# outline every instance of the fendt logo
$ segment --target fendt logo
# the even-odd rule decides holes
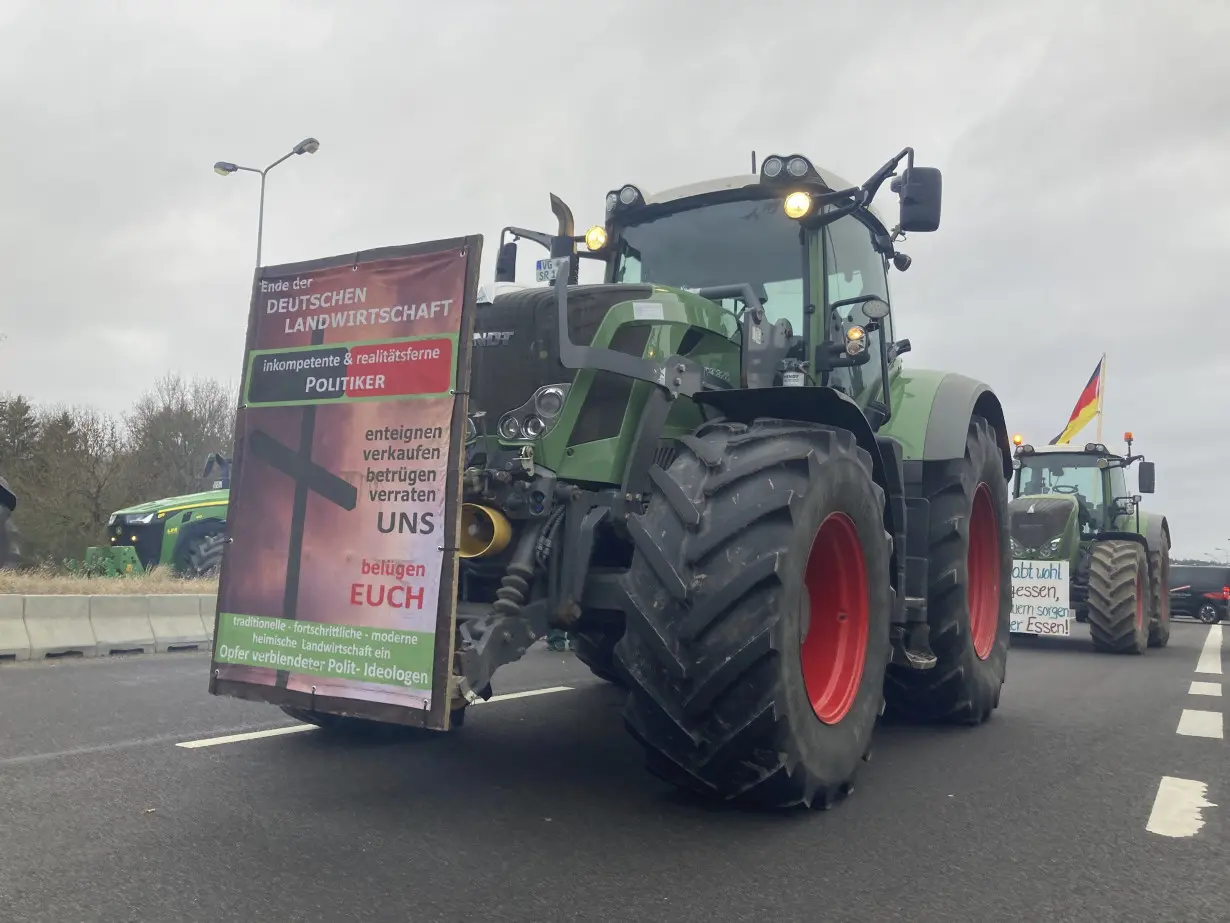
[[[504,346],[508,345],[513,335],[513,331],[491,331],[487,332],[475,332],[473,335],[473,344],[475,347],[498,346]]]

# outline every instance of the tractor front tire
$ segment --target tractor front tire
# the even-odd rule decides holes
[[[855,775],[868,756],[882,700],[883,678],[890,652],[890,538],[884,527],[884,493],[874,480],[871,457],[848,431],[818,424],[762,419],[749,425],[713,421],[684,439],[670,469],[651,468],[655,488],[646,511],[628,522],[635,552],[625,586],[630,605],[624,633],[615,651],[630,688],[624,722],[645,751],[648,770],[676,787],[707,798],[765,808],[828,808],[852,792]]]
[[[184,552],[181,573],[188,578],[203,578],[217,576],[220,570],[226,542],[225,531],[205,534],[191,540]]]
[[[1170,545],[1168,536],[1163,531],[1160,548],[1149,552],[1149,571],[1152,590],[1149,614],[1150,620],[1148,639],[1148,647],[1165,648],[1170,638],[1170,602],[1169,591],[1170,559],[1169,555]]]
[[[886,716],[906,722],[977,725],[987,721],[998,704],[1005,677],[1011,626],[1011,549],[1008,528],[1008,488],[1003,469],[1003,456],[993,427],[983,418],[975,415],[969,423],[964,458],[927,464],[923,473],[923,491],[930,504],[928,613],[929,641],[938,661],[933,668],[923,671],[891,666],[886,685]]]
[[[1089,625],[1093,645],[1098,652],[1139,655],[1145,652],[1149,638],[1149,624],[1146,601],[1151,595],[1148,561],[1144,547],[1139,542],[1128,540],[1106,540],[1094,543],[1089,574]]]

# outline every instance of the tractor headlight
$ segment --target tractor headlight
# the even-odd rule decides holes
[[[812,205],[812,197],[807,192],[798,191],[788,194],[784,201],[784,210],[787,216],[792,219],[801,219],[810,212]]]
[[[807,174],[810,168],[808,161],[804,158],[800,156],[794,156],[787,162],[786,167],[787,172],[792,176],[796,178],[800,178]]]
[[[154,518],[155,514],[151,512],[146,514],[134,514],[128,515],[125,519],[125,523],[129,525],[142,524],[149,524]]]
[[[1014,556],[1018,556],[1024,554],[1024,549],[1021,543],[1014,537],[1010,537],[1010,545],[1011,551]]]
[[[509,411],[502,416],[498,425],[498,430],[501,437],[509,441],[534,440],[546,436],[558,423],[570,389],[569,383],[542,386],[521,406]]]
[[[769,178],[775,178],[782,172],[784,164],[780,158],[776,157],[770,157],[765,160],[762,166],[762,171],[763,175]]]
[[[608,238],[605,228],[601,226],[594,226],[589,228],[585,235],[585,242],[589,251],[594,252],[600,251],[606,245]]]
[[[851,356],[860,355],[866,348],[866,336],[864,328],[856,325],[849,328],[846,334],[846,353]]]
[[[562,386],[552,385],[539,389],[534,398],[535,409],[539,415],[545,418],[554,419],[562,410],[566,394],[567,385]]]
[[[1053,539],[1043,547],[1042,552],[1045,557],[1051,557],[1057,554],[1062,539],[1062,535]]]

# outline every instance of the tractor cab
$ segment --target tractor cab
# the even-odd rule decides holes
[[[508,226],[503,230],[496,270],[496,283],[515,283],[517,240],[524,238],[545,247],[551,256],[538,262],[537,282],[552,282],[558,259],[568,258],[568,332],[579,347],[599,346],[640,357],[679,355],[701,361],[705,390],[821,385],[843,393],[865,411],[875,430],[891,417],[889,374],[911,343],[893,338],[887,277],[889,265],[906,271],[912,260],[893,245],[903,232],[935,231],[940,219],[941,179],[938,169],[913,166],[913,150],[906,148],[860,186],[827,171],[800,155],[770,156],[750,174],[700,182],[655,193],[627,183],[606,193],[604,222],[576,235],[572,211],[556,196],[550,200],[559,225],[555,236]],[[537,288],[497,296],[478,324],[484,343],[538,342],[550,323],[530,317],[529,304],[552,307],[549,291]],[[877,191],[888,180],[900,199],[900,218],[892,229],[871,203]],[[579,259],[602,261],[604,285],[578,285]],[[546,363],[540,374],[559,368],[550,345],[537,353]],[[617,312],[627,329],[616,333],[607,316]],[[549,431],[533,421],[520,437]],[[475,366],[490,362],[497,353],[484,349]],[[530,375],[518,349],[506,351]],[[666,335],[647,336],[655,321]],[[506,436],[515,436],[517,427],[510,420]],[[539,379],[538,387],[564,384]]]

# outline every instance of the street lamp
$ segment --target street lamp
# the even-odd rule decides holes
[[[214,163],[214,171],[222,176],[227,176],[239,171],[251,172],[259,174],[261,178],[257,244],[256,253],[256,266],[259,271],[261,264],[261,251],[263,232],[263,218],[265,194],[266,175],[271,169],[294,155],[313,154],[319,150],[320,144],[317,139],[309,137],[296,144],[292,150],[262,170],[243,166],[230,162],[221,161]]]

